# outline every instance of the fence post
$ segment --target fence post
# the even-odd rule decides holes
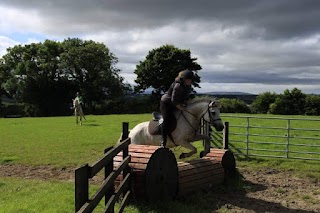
[[[80,167],[75,170],[75,210],[76,212],[80,210],[83,205],[89,200],[89,173],[89,166],[90,165],[86,164]]]
[[[249,124],[250,121],[248,116],[247,119],[245,120],[247,120],[246,135],[246,157],[250,156],[249,155],[249,134],[250,122]]]
[[[104,176],[105,181],[107,178],[113,170],[114,164],[113,165],[113,160],[112,160],[107,164],[105,165],[104,170],[105,170],[104,173],[105,175]],[[110,187],[110,189],[106,191],[105,196],[105,204],[106,206],[108,202],[111,197],[114,193],[114,187]],[[114,147],[109,147],[104,150],[104,153],[106,153],[112,149]]]
[[[122,139],[123,140],[127,139],[129,134],[129,123],[127,122],[123,122]],[[127,145],[123,150],[123,159],[125,159],[129,154],[129,148]],[[125,178],[126,177],[129,172],[130,174],[130,169],[131,168],[127,167],[123,170],[123,178]],[[124,190],[124,195],[125,193],[125,192],[131,188],[129,188],[126,190]],[[127,186],[129,187],[131,186]]]
[[[229,141],[229,122],[225,122],[224,124],[223,137],[223,149],[228,149]]]
[[[287,137],[286,152],[286,158],[289,158],[289,148],[290,134],[290,119],[288,119],[287,128]]]

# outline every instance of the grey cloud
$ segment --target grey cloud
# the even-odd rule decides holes
[[[249,26],[248,30],[256,28],[255,36],[259,36],[265,39],[287,38],[291,38],[308,35],[319,32],[320,26],[320,1],[314,0],[272,0],[258,1],[244,0],[230,1],[208,0],[189,1],[181,0],[174,1],[168,0],[97,0],[93,1],[81,0],[45,0],[47,1],[39,0],[28,1],[22,0],[3,0],[1,4],[5,4],[10,6],[36,10],[40,14],[45,17],[48,22],[55,23],[60,19],[71,25],[76,25],[80,22],[86,26],[83,30],[96,30],[113,29],[126,30],[123,28],[153,28],[166,25],[174,21],[181,22],[192,20],[211,22],[220,22],[222,27],[241,26]],[[249,36],[250,31],[246,32]]]
[[[191,50],[192,55],[198,58],[198,62],[203,68],[200,73],[202,82],[221,83],[230,84],[234,83],[243,84],[257,83],[273,85],[317,85],[320,81],[319,73],[320,69],[320,21],[320,0],[237,0],[233,1],[207,0],[190,1],[180,0],[95,0],[91,1],[85,0],[1,0],[0,5],[6,5],[13,8],[20,8],[22,12],[36,14],[39,19],[32,27],[47,37],[53,36],[64,38],[73,36],[103,42],[119,58],[119,66],[125,76],[129,76],[133,82],[133,71],[138,63],[143,60],[150,50],[165,44],[172,44],[179,48]]]
[[[249,83],[279,85],[297,85],[301,84],[312,85],[318,85],[320,81],[320,73],[318,72],[313,75],[309,76],[307,75],[303,75],[304,71],[295,73],[289,73],[285,71],[272,71],[260,70],[248,72],[247,70],[238,70],[234,71],[215,71],[209,72],[199,73],[202,82],[215,83]]]

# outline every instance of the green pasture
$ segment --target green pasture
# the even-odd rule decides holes
[[[151,114],[112,115],[98,116],[88,115],[82,126],[76,126],[74,117],[20,118],[0,119],[0,164],[19,164],[35,166],[43,165],[61,168],[75,168],[85,163],[92,164],[102,156],[104,149],[115,144],[120,137],[122,129],[122,122],[129,122],[129,128],[133,128],[135,124],[151,119]],[[0,213],[25,212],[74,212],[74,183],[69,181],[46,181],[34,179],[33,180],[18,178],[0,177]],[[156,204],[135,203],[128,206],[125,212],[209,212],[217,208],[221,212],[226,212],[224,206],[219,204],[219,200],[213,192],[207,192],[205,196],[201,193],[196,193],[190,197],[177,200],[164,205]],[[320,181],[320,171],[319,162],[270,158],[250,158],[243,161],[242,158],[237,158],[237,167],[270,167],[276,169],[291,170],[303,177],[309,177]],[[242,121],[228,117],[224,120],[236,125],[242,125]],[[242,183],[236,182],[234,190],[246,190]],[[184,149],[174,147],[173,152],[178,156]],[[195,142],[199,153],[202,149],[202,142]],[[299,123],[296,125],[307,126],[315,129],[320,127]],[[272,120],[268,125],[276,126],[280,125]],[[223,186],[219,186],[216,190],[225,190]],[[91,191],[95,190],[99,186],[93,185]],[[316,136],[317,132],[313,132],[309,135]],[[240,135],[236,140],[243,140]],[[102,208],[100,204],[97,213]],[[237,146],[231,142],[230,146]],[[197,153],[193,158],[199,157]]]
[[[31,165],[51,165],[57,167],[64,167],[77,166],[87,162],[92,163],[103,154],[103,150],[108,147],[116,144],[120,137],[122,130],[122,122],[129,122],[130,128],[142,121],[150,119],[151,115],[146,114],[144,115],[119,115],[97,116],[89,115],[84,122],[83,126],[76,126],[74,117],[58,117],[36,118],[22,118],[0,119],[0,136],[1,140],[0,159],[0,163],[9,163],[13,164],[17,163]]]

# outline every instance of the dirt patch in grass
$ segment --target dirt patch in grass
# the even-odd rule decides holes
[[[263,169],[255,170],[247,168],[244,168],[239,171],[244,177],[243,185],[241,186],[242,190],[234,190],[234,188],[227,189],[226,191],[217,191],[217,195],[219,208],[227,210],[226,212],[298,212],[303,213],[320,212],[320,184],[317,180],[309,178],[299,178],[292,172],[275,170],[273,169]]]
[[[295,176],[293,172],[275,170],[273,169],[262,169],[256,170],[249,168],[240,168],[239,170],[245,181],[239,182],[239,187],[224,187],[214,191],[215,201],[212,205],[212,212],[298,212],[305,213],[316,212],[320,212],[320,183],[316,180],[309,178],[300,178]],[[9,177],[29,179],[48,180],[60,180],[74,182],[74,168],[55,168],[48,166],[39,166],[35,167],[23,165],[15,165],[5,164],[0,166],[0,177]],[[99,182],[103,179],[101,174],[91,182]]]
[[[49,166],[36,166],[18,165],[2,164],[4,165],[0,165],[0,177],[7,177],[20,178],[27,179],[48,180],[59,180],[74,181],[74,169],[70,168],[56,168]]]

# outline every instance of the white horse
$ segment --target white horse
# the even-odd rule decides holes
[[[86,119],[84,115],[83,110],[81,106],[81,104],[80,104],[78,99],[73,99],[73,103],[74,113],[76,117],[76,124],[78,124],[79,123],[78,121],[78,117],[80,117],[80,121],[80,125],[82,125],[82,119],[83,117],[86,121]]]
[[[187,106],[185,111],[176,111],[175,114],[177,121],[177,125],[175,130],[170,134],[172,134],[173,142],[168,136],[167,145],[165,145],[169,148],[177,146],[184,147],[192,151],[186,153],[182,153],[179,158],[189,157],[197,152],[197,149],[190,143],[192,142],[204,139],[210,140],[209,136],[207,135],[200,134],[199,130],[200,128],[200,122],[202,118],[209,123],[214,126],[217,131],[222,131],[224,127],[220,117],[219,102],[215,98],[214,100],[206,98],[196,98],[190,101]],[[144,122],[137,125],[130,131],[129,135],[132,144],[151,145],[159,145],[162,138],[161,134],[151,135],[148,130],[149,122]]]

